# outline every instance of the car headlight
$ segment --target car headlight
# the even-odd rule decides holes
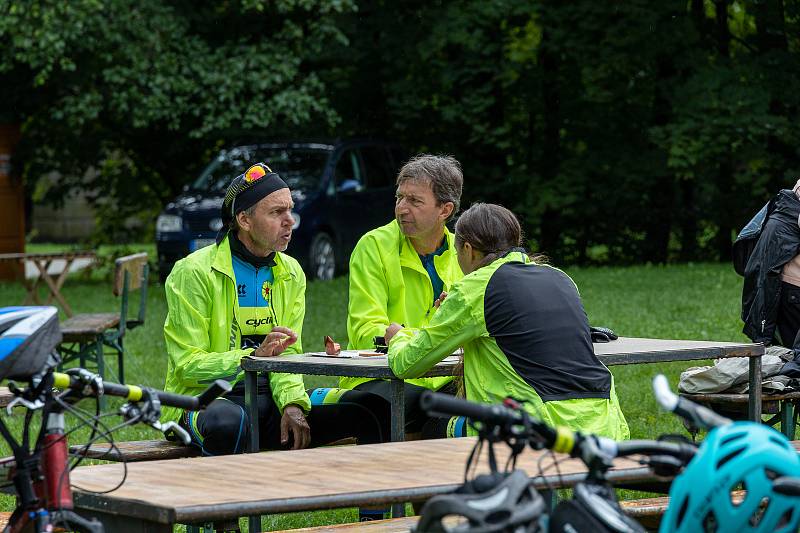
[[[156,227],[156,231],[164,233],[174,232],[178,232],[182,230],[183,224],[182,217],[175,215],[170,215],[162,214],[157,218]]]
[[[292,227],[293,231],[299,228],[301,222],[301,218],[299,214],[295,212],[292,212],[292,216],[294,217],[294,223]]]

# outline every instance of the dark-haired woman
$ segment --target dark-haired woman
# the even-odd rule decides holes
[[[428,325],[416,331],[393,323],[385,332],[389,347],[389,365],[398,377],[411,378],[419,376],[460,347],[464,349],[464,384],[467,399],[488,403],[498,403],[508,396],[523,401],[530,414],[548,423],[618,439],[629,438],[629,430],[615,393],[612,375],[594,354],[587,317],[574,282],[562,271],[532,259],[519,247],[522,240],[521,229],[514,214],[500,205],[475,204],[460,217],[456,225],[455,243],[459,263],[466,276],[453,285]],[[448,434],[458,436],[466,433],[451,421]]]

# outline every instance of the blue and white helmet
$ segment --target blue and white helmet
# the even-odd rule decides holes
[[[40,372],[57,346],[61,341],[62,337],[59,325],[57,308],[50,306],[0,307],[0,379],[26,379]]]

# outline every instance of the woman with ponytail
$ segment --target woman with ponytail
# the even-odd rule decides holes
[[[499,205],[478,203],[463,213],[456,224],[455,245],[464,278],[453,285],[428,325],[416,330],[392,323],[386,331],[389,365],[399,378],[412,378],[420,376],[459,347],[463,347],[464,392],[468,400],[497,404],[507,397],[522,401],[530,414],[550,424],[619,439],[629,438],[629,431],[614,390],[613,376],[594,354],[588,320],[575,284],[565,273],[544,263],[541,257],[529,257],[521,247],[522,237],[520,225],[512,212]],[[467,434],[462,421],[451,420],[427,431],[428,436],[460,436]]]

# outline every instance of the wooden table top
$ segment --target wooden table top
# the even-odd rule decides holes
[[[364,357],[350,358],[322,357],[305,354],[263,358],[247,356],[241,359],[241,366],[245,370],[288,372],[317,375],[382,378],[386,379],[396,377],[388,366],[388,361],[386,357]],[[453,376],[453,370],[459,362],[453,358],[447,358],[425,373],[423,377],[446,376]]]
[[[756,356],[764,355],[764,347],[760,344],[713,341],[702,341],[632,338],[620,337],[619,339],[606,343],[594,343],[594,350],[600,360],[608,366],[626,364],[709,359],[731,357]],[[268,358],[244,357],[241,362],[242,368],[247,371],[287,372],[317,375],[348,376],[357,377],[388,378],[395,377],[385,357],[369,357],[347,358],[320,357],[303,354]],[[425,377],[451,375],[457,363],[452,360],[445,360],[426,373]]]
[[[459,438],[323,448],[304,450],[156,461],[128,464],[126,481],[121,488],[109,494],[90,494],[89,490],[102,491],[116,486],[122,479],[123,465],[119,463],[81,467],[72,471],[72,481],[76,488],[74,498],[77,507],[163,523],[190,522],[258,514],[266,514],[419,500],[451,491],[464,482],[464,464],[477,438]],[[554,468],[546,468],[544,477],[537,478],[537,486],[542,488],[572,486],[585,477],[586,467],[578,460],[555,454],[560,459],[558,476]],[[649,469],[630,459],[618,459],[608,478],[618,482],[659,480]],[[531,475],[540,471],[537,462],[546,452],[527,449],[519,457],[517,465]],[[504,444],[497,444],[496,449],[499,464],[503,465],[510,449]],[[477,471],[488,472],[485,449]],[[552,457],[542,460],[545,467],[552,465]]]
[[[76,258],[92,258],[96,257],[96,253],[92,251],[66,251],[64,252],[30,253],[4,253],[0,254],[0,261],[13,261],[36,260],[73,259]]]
[[[594,350],[599,359],[607,365],[632,364],[643,363],[723,358],[734,357],[753,357],[762,356],[765,351],[764,346],[760,344],[736,342],[677,340],[621,337],[619,339],[606,343],[594,343]]]

